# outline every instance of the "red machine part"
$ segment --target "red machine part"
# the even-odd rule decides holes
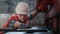
[[[56,14],[58,13],[58,0],[37,0],[37,4],[36,4],[36,11],[38,8],[41,7],[41,12],[45,12],[48,19],[46,19],[47,23],[46,23],[47,25],[45,25],[49,27],[48,25],[48,22],[49,22],[50,18],[52,19],[52,17],[53,17],[53,22],[52,22],[52,26],[53,28],[52,29],[54,29],[55,32],[57,27],[56,23],[58,23],[56,22],[56,18],[55,17],[56,17]],[[55,14],[54,16],[51,17],[49,17],[49,14],[50,12],[48,11],[48,5],[52,5],[53,8],[54,10],[54,12],[53,13]],[[54,16],[55,16],[55,17]]]

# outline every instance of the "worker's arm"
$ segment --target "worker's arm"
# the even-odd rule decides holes
[[[14,15],[16,14],[13,15],[10,17],[9,18],[1,27],[2,28],[7,28],[8,26],[8,28],[12,26],[12,25],[15,21],[16,19],[17,21],[17,17]]]
[[[36,10],[30,14],[32,14],[32,17],[35,17],[40,11],[41,10]]]
[[[29,18],[31,19],[41,12],[41,11],[40,7],[38,10],[34,10],[32,13],[28,14]]]
[[[31,19],[36,16],[40,11],[41,13],[41,9],[42,7],[40,5],[40,0],[37,0],[36,8],[35,9],[32,13],[28,14],[29,18]]]

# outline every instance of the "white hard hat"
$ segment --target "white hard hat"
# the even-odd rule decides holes
[[[17,14],[27,14],[29,9],[27,4],[24,2],[19,2],[16,7],[15,10]]]

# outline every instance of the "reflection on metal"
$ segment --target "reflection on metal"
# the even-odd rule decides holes
[[[23,32],[20,31],[21,32],[13,31],[13,32],[9,32],[10,31],[6,32],[4,34],[53,34],[52,30],[48,30],[45,26],[39,27],[40,29],[45,30],[45,29],[48,30],[47,32],[42,31],[42,32],[38,32],[38,31],[34,32],[31,33],[31,29],[30,32],[26,32],[26,31]],[[34,29],[34,28],[37,28],[38,29],[37,27],[32,27]],[[25,30],[28,30],[28,29],[25,29]],[[22,30],[24,30],[23,28]],[[49,32],[48,32],[49,31]]]
[[[27,32],[6,32],[8,33],[4,33],[7,34],[25,34]]]

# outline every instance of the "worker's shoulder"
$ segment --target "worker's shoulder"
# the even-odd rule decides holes
[[[18,16],[16,14],[12,14],[13,17]]]
[[[12,14],[13,19],[14,18],[17,18],[17,15],[16,14]]]

